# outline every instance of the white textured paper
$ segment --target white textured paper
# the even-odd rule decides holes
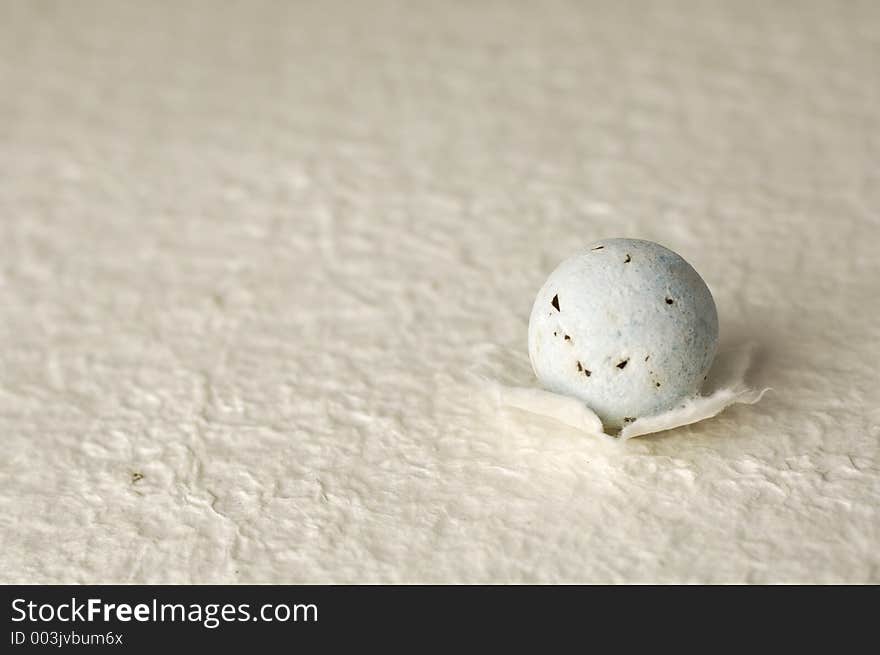
[[[875,2],[398,2],[116,2],[0,2],[0,582],[880,582],[880,160],[879,5]],[[734,404],[710,419],[632,440],[595,438],[551,418],[500,406],[497,388],[534,385],[525,355],[528,308],[549,271],[582,244],[613,235],[655,240],[686,257],[710,285],[719,309],[722,345],[756,344],[748,388],[774,388],[757,405]]]

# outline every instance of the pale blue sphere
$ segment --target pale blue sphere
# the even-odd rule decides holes
[[[640,417],[662,413],[698,393],[715,357],[718,339],[718,316],[712,294],[699,274],[678,254],[652,241],[616,238],[596,241],[560,264],[543,285],[536,298],[529,322],[529,353],[534,372],[543,386],[554,392],[578,398],[591,408],[607,427],[617,428]]]

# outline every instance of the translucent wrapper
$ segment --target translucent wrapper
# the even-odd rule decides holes
[[[745,379],[753,357],[754,349],[752,343],[719,351],[704,389],[704,394],[687,399],[675,408],[657,415],[638,417],[616,434],[606,433],[599,417],[580,400],[547,391],[537,387],[515,386],[481,375],[483,381],[494,395],[499,407],[511,407],[551,418],[599,438],[622,441],[695,423],[714,417],[733,404],[753,404],[758,402],[769,389],[756,389],[747,385]]]

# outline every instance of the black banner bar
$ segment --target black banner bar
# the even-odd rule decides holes
[[[612,639],[615,650],[632,647],[704,647],[740,645],[751,648],[759,643],[790,647],[794,640],[809,635],[813,647],[835,624],[845,626],[837,642],[830,638],[828,647],[875,634],[877,588],[636,587],[338,586],[0,586],[6,630],[0,639],[0,652],[24,652],[35,649],[93,649],[155,653],[157,648],[239,649],[274,644],[295,647],[404,646],[416,651],[428,646],[456,647],[471,644],[477,636],[496,645],[533,646],[541,650],[569,648],[572,643],[591,648]]]

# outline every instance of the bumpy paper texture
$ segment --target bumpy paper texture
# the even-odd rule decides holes
[[[880,582],[880,258],[879,111],[877,2],[614,2],[284,2],[138,2],[0,2],[0,582],[5,583],[841,583]],[[756,406],[733,406],[709,421],[625,442],[596,439],[551,420],[499,405],[469,374],[475,365],[493,387],[537,387],[524,347],[529,306],[548,272],[584,240],[635,234],[679,251],[712,284],[724,340],[759,344],[747,380],[777,389]]]
[[[754,344],[746,344],[725,350],[718,355],[705,388],[706,394],[689,399],[676,408],[657,415],[640,417],[626,426],[616,435],[606,433],[598,416],[580,400],[533,387],[520,387],[496,383],[490,387],[496,395],[500,405],[516,408],[551,418],[596,437],[624,441],[636,437],[664,431],[712,418],[731,405],[740,403],[747,404],[757,403],[769,389],[765,388],[760,390],[748,387],[745,380],[754,352]]]

